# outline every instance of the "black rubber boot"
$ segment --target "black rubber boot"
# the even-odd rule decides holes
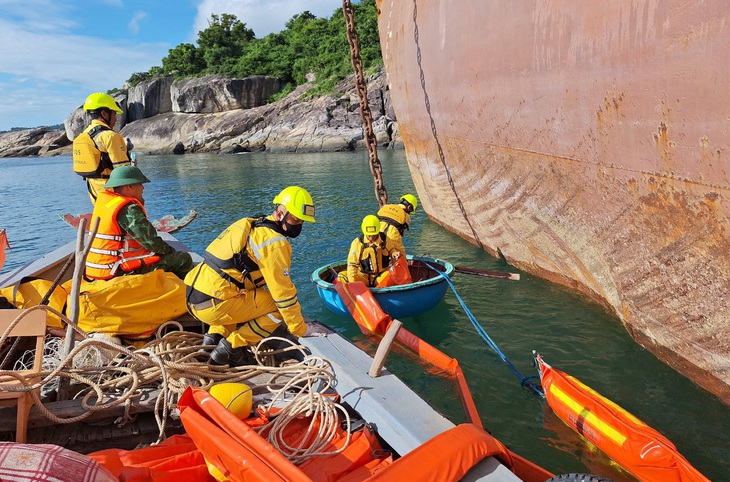
[[[233,348],[231,344],[226,339],[221,337],[221,339],[215,348],[211,353],[209,363],[213,365],[228,365],[232,367],[247,365],[254,365],[256,364],[255,360],[246,347]]]
[[[202,343],[203,346],[216,346],[224,337],[220,334],[215,333],[211,334],[212,333],[206,333],[203,338]]]

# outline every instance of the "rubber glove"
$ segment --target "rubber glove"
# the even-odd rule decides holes
[[[330,330],[324,326],[317,323],[306,323],[307,329],[303,337],[322,337],[328,335],[330,332]]]

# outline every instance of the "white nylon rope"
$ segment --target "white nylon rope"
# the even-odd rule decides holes
[[[202,335],[183,331],[172,331],[149,343],[142,349],[121,346],[109,340],[90,338],[63,314],[48,306],[35,306],[21,313],[0,337],[0,347],[6,341],[12,328],[30,311],[38,309],[56,314],[85,338],[75,346],[66,359],[60,361],[61,340],[52,338],[46,342],[43,369],[38,373],[23,373],[13,370],[0,370],[0,391],[29,392],[42,414],[55,423],[66,424],[84,420],[96,412],[124,404],[126,414],[116,422],[122,424],[129,420],[132,399],[143,394],[142,389],[158,388],[160,393],[155,403],[155,416],[159,430],[158,443],[165,439],[165,425],[170,412],[175,406],[179,397],[189,385],[208,389],[214,384],[224,382],[243,382],[259,374],[271,374],[267,387],[273,398],[264,409],[273,421],[255,430],[269,429],[267,440],[293,463],[300,464],[313,456],[341,453],[351,441],[349,413],[326,392],[333,387],[334,374],[330,362],[319,357],[306,356],[302,362],[289,362],[281,367],[256,365],[231,368],[212,366],[197,359],[201,354]],[[85,413],[71,418],[60,418],[45,408],[37,392],[39,388],[51,389],[58,386],[59,376],[71,379],[84,387],[75,397],[81,399]],[[297,446],[290,446],[284,439],[284,430],[289,423],[303,416],[312,417],[307,432]],[[267,338],[272,340],[289,342],[292,346],[274,351],[261,344],[252,349],[258,363],[272,365],[275,354],[296,349],[305,354],[303,347],[283,338]],[[322,452],[325,447],[337,437],[338,412],[342,413],[346,422],[346,441],[338,451]],[[275,415],[271,409],[284,403],[284,407]],[[162,333],[171,325],[165,324],[157,332]],[[31,353],[25,353],[22,358],[32,360]],[[119,398],[113,399],[108,394],[114,394]],[[14,367],[23,369],[28,365]],[[179,329],[181,324],[173,322]]]

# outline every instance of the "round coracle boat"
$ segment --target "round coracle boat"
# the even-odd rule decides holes
[[[454,266],[446,261],[429,257],[407,255],[408,266],[412,280],[411,283],[380,288],[371,288],[372,293],[384,312],[394,318],[414,317],[433,309],[443,298],[448,287],[445,276],[451,277],[454,272]],[[340,261],[320,267],[313,272],[311,278],[316,285],[319,296],[328,308],[338,314],[349,317],[350,314],[345,304],[338,294],[333,283],[337,273],[346,270],[346,261]]]

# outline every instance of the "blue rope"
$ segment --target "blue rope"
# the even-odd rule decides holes
[[[446,280],[469,319],[479,335],[497,354],[511,369],[520,381],[521,385],[530,389],[539,396],[543,397],[545,396],[540,387],[530,380],[540,378],[537,376],[523,376],[515,366],[508,360],[506,356],[488,334],[468,308],[458,293],[451,279],[443,272],[434,268],[434,267],[424,261],[427,266],[446,279]]]

